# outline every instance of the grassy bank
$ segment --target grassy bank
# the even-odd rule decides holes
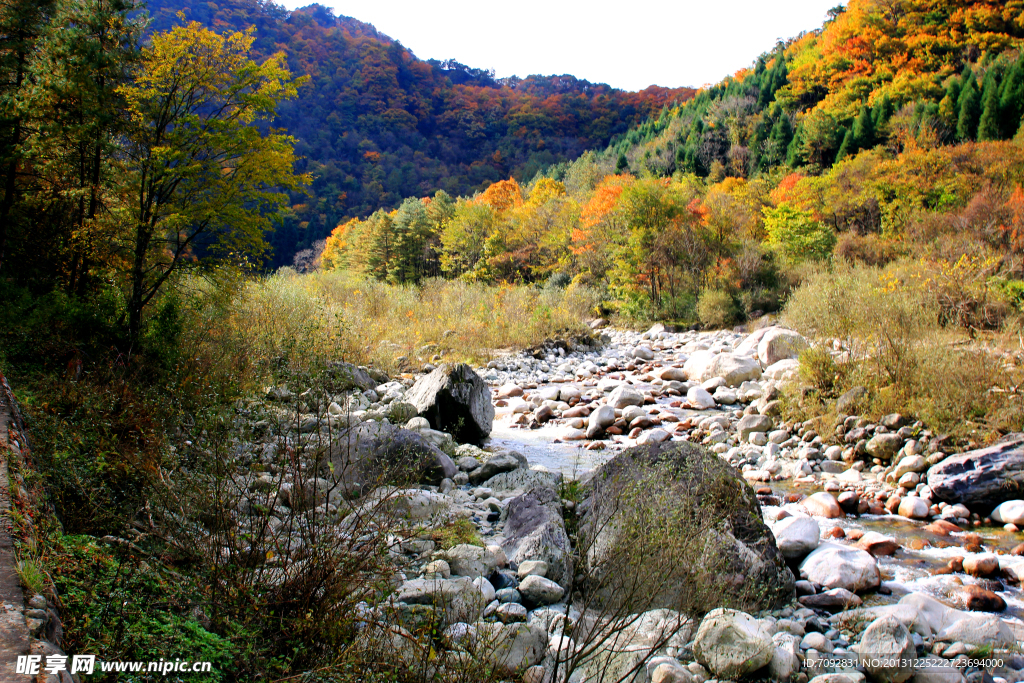
[[[986,261],[965,257],[959,261],[901,260],[882,267],[840,263],[812,272],[790,298],[781,319],[817,342],[801,359],[801,375],[807,388],[789,401],[791,418],[801,419],[834,414],[835,399],[854,386],[864,386],[870,391],[859,410],[873,416],[896,412],[912,415],[940,433],[947,433],[963,442],[986,442],[1003,433],[1024,429],[1024,415],[1019,388],[1024,375],[1019,302],[1003,280],[986,272]]]

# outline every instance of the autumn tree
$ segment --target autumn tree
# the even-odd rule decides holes
[[[0,172],[3,186],[0,198],[0,270],[3,266],[14,211],[21,195],[19,184],[21,171],[26,153],[24,142],[31,123],[28,114],[19,101],[24,87],[28,80],[29,62],[36,49],[36,44],[46,27],[53,4],[52,0],[8,0],[0,4]]]
[[[33,204],[42,214],[61,215],[62,229],[51,235],[51,248],[58,251],[64,283],[68,290],[84,293],[94,262],[107,262],[112,254],[103,252],[115,238],[110,229],[111,192],[118,169],[118,144],[127,130],[125,89],[138,58],[142,25],[130,15],[137,10],[134,0],[82,0],[59,4],[29,63],[30,83],[23,93],[23,106],[32,111],[37,122],[25,139],[38,185]]]
[[[798,209],[788,203],[784,202],[775,208],[765,207],[763,211],[765,227],[768,237],[767,241],[769,245],[780,250],[783,255],[793,261],[822,260],[829,258],[836,243],[836,237],[832,230],[814,219],[810,211]]]
[[[272,225],[271,214],[287,202],[281,189],[297,189],[309,178],[294,174],[293,138],[265,130],[280,102],[296,95],[297,81],[291,79],[280,53],[259,64],[247,57],[254,38],[252,32],[219,34],[192,23],[155,36],[143,52],[141,66],[133,83],[121,89],[132,118],[123,163],[128,272],[127,320],[131,340],[139,338],[144,308],[188,257],[199,254],[241,260],[247,257],[261,258],[267,249],[264,234]]]

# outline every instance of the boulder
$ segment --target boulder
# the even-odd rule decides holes
[[[992,612],[1003,612],[1007,606],[1005,600],[994,592],[978,585],[970,584],[955,587],[949,595],[952,601],[971,611]]]
[[[909,630],[898,619],[887,617],[872,622],[864,632],[858,650],[862,664],[871,678],[880,683],[901,683],[914,676],[917,651]]]
[[[604,428],[614,423],[616,418],[614,407],[610,405],[603,405],[594,410],[589,417],[589,425]]]
[[[695,409],[700,410],[704,410],[716,407],[716,402],[710,393],[700,386],[694,386],[688,390],[686,398],[689,405]]]
[[[924,499],[914,496],[908,496],[901,499],[897,511],[897,513],[901,516],[913,519],[926,519],[929,515],[929,505]]]
[[[530,606],[542,606],[557,603],[562,599],[565,591],[558,583],[541,576],[531,574],[521,581],[518,589],[525,603]]]
[[[820,527],[813,518],[790,516],[779,521],[772,528],[780,552],[788,559],[801,559],[818,547],[820,540]]]
[[[819,584],[828,589],[840,587],[855,592],[871,589],[880,585],[880,574],[875,558],[866,551],[833,543],[823,543],[806,557],[800,565],[800,576]]]
[[[912,455],[902,458],[896,465],[892,473],[894,479],[899,480],[903,475],[911,472],[920,473],[926,471],[928,467],[926,459],[919,455]]]
[[[878,458],[882,460],[890,460],[902,446],[903,440],[898,434],[887,433],[874,435],[867,443],[866,447],[868,454],[874,458]]]
[[[968,574],[980,578],[986,578],[994,576],[999,569],[999,563],[998,558],[995,554],[989,553],[971,554],[963,560],[963,571]]]
[[[340,393],[353,389],[365,391],[374,389],[379,383],[372,378],[367,371],[350,363],[342,361],[337,361],[330,364],[325,376],[330,385],[331,393]]]
[[[519,468],[522,464],[520,460],[510,453],[501,453],[490,456],[480,467],[472,471],[469,475],[470,482],[474,484],[480,484],[500,474],[514,471]]]
[[[715,377],[722,377],[728,386],[737,387],[744,382],[759,379],[762,375],[762,370],[757,361],[749,357],[728,353],[721,353],[716,356],[704,373],[710,373],[710,377],[704,377],[701,381]]]
[[[927,482],[933,494],[933,500],[964,504],[972,510],[985,513],[1001,503],[1019,498],[1017,492],[1024,484],[1024,434],[1015,433],[1008,435],[992,446],[951,456],[928,469]]]
[[[800,364],[798,360],[794,359],[787,359],[776,362],[764,369],[763,377],[770,380],[785,381],[795,379],[798,375]]]
[[[841,507],[832,494],[824,491],[820,491],[809,496],[801,501],[801,505],[812,515],[831,519],[846,517]]]
[[[771,431],[774,425],[772,418],[764,415],[754,414],[749,414],[743,416],[735,426],[741,441],[746,441],[751,433],[758,432],[766,432]]]
[[[717,354],[711,351],[705,350],[693,352],[685,362],[683,368],[688,380],[702,382],[712,377],[709,371],[710,366],[714,361]]]
[[[485,548],[467,544],[461,544],[435,554],[437,558],[447,561],[452,574],[459,576],[473,577],[488,576],[496,570],[498,563],[494,554]]]
[[[801,663],[798,657],[799,649],[799,638],[789,633],[780,632],[773,635],[774,650],[767,669],[772,681],[790,681],[793,675],[799,672]]]
[[[860,607],[863,602],[857,595],[846,589],[842,588],[835,588],[819,593],[800,597],[799,602],[806,607],[836,611]]]
[[[1008,500],[1000,504],[991,512],[990,516],[992,520],[1003,524],[1013,524],[1019,527],[1024,527],[1024,500]]]
[[[656,376],[664,381],[686,381],[688,378],[685,369],[670,366],[659,370],[656,372]]]
[[[736,680],[766,666],[771,661],[775,648],[770,630],[764,623],[748,614],[731,609],[717,608],[707,614],[701,622],[693,644],[693,653],[698,662],[706,668],[719,679]]]
[[[761,338],[757,346],[759,360],[762,366],[766,368],[782,360],[789,359],[797,359],[801,352],[809,348],[809,344],[805,338],[794,331],[783,328],[774,327],[768,329]]]
[[[866,403],[869,396],[869,392],[867,388],[863,386],[855,386],[841,395],[836,402],[836,409],[837,413],[846,414],[854,414]]]
[[[428,420],[432,428],[449,433],[459,442],[480,444],[490,434],[495,413],[488,386],[467,364],[443,364],[427,375],[420,378],[406,394],[405,400],[413,405],[420,416]]]
[[[875,557],[886,556],[893,555],[900,547],[898,543],[892,538],[873,531],[867,531],[856,543],[856,547],[866,551]]]
[[[557,487],[562,479],[561,473],[520,468],[498,474],[484,481],[482,486],[489,488],[496,492],[520,491],[525,492],[535,487]]]
[[[446,624],[461,622],[471,622],[480,618],[486,605],[483,595],[468,576],[451,579],[417,579],[403,583],[398,589],[395,596],[397,602],[413,605],[427,605],[433,607]]]
[[[356,486],[385,483],[402,485],[416,483],[439,485],[443,479],[455,477],[459,470],[450,457],[428,441],[419,433],[380,422],[368,421],[339,431],[328,448],[328,455],[331,465],[330,475],[333,481]]]
[[[644,404],[644,397],[640,392],[628,385],[623,384],[612,391],[608,396],[607,403],[616,409],[620,409],[630,406],[639,406]]]
[[[705,448],[694,443],[666,441],[635,446],[620,453],[588,476],[580,489],[585,500],[579,505],[581,533],[591,540],[585,550],[590,576],[597,578],[598,602],[607,605],[620,600],[637,599],[638,590],[628,584],[638,580],[649,587],[639,590],[646,604],[626,607],[638,610],[656,608],[682,609],[682,604],[710,591],[733,604],[762,608],[787,602],[794,594],[794,579],[776,545],[775,538],[763,522],[756,495],[735,469]],[[642,567],[628,562],[624,546],[631,533],[640,532],[647,515],[665,519],[667,526],[658,533],[677,534],[689,540],[685,547],[665,543],[665,556],[658,555],[661,544],[652,545]],[[648,566],[661,568],[637,578]],[[702,566],[704,572],[689,572],[690,566]]]
[[[571,549],[561,514],[561,499],[552,487],[535,487],[522,495],[512,499],[505,508],[506,519],[505,540],[502,547],[509,562],[519,564],[528,560],[544,561],[548,566],[546,577],[567,588],[573,575]]]
[[[479,622],[473,625],[473,632],[468,644],[468,650],[475,659],[495,668],[497,672],[510,676],[537,664],[542,660],[548,643],[548,634],[540,624],[513,623],[507,624]]]
[[[963,617],[951,623],[940,631],[936,636],[936,640],[947,642],[962,642],[975,646],[990,645],[996,648],[1004,648],[1015,647],[1017,643],[1014,632],[1005,621],[993,614],[983,614],[967,613]]]

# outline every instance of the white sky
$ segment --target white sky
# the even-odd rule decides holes
[[[495,69],[497,77],[566,74],[632,91],[655,85],[670,87],[697,86],[715,82],[752,63],[758,55],[771,49],[777,41],[820,27],[828,9],[846,0],[787,0],[783,3],[760,0],[698,0],[611,2],[607,0],[519,0],[511,3],[480,0],[319,0],[339,13],[374,25],[381,32],[401,42],[420,59],[454,59],[473,68]],[[276,0],[289,9],[310,5],[312,0]]]

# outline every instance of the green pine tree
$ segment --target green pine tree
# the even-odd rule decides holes
[[[887,124],[893,113],[893,107],[887,95],[883,95],[872,109],[872,124],[876,141],[884,140]]]
[[[865,105],[863,105],[852,129],[852,147],[850,151],[873,148],[875,143],[875,134],[874,123],[869,108]]]
[[[981,97],[981,113],[978,126],[977,139],[983,141],[1001,139],[1001,119],[999,89],[995,69],[990,69],[985,80]]]
[[[1000,126],[1003,138],[1009,138],[1013,136],[1019,126],[1024,107],[1024,56],[1020,57],[1003,80],[1000,99]]]
[[[964,86],[959,99],[960,107],[957,128],[957,138],[961,141],[967,141],[975,139],[981,111],[979,96],[973,77]]]
[[[802,148],[802,124],[798,126],[787,148],[786,162],[788,166],[795,168],[803,163]]]
[[[369,240],[367,245],[366,274],[371,276],[378,280],[386,281],[394,265],[395,251],[395,232],[392,218],[381,208],[367,219]]]
[[[837,163],[854,151],[854,136],[851,130],[847,130],[842,139],[842,142],[836,156],[835,163]]]
[[[629,170],[629,164],[627,158],[624,152],[619,155],[616,166],[616,173],[622,173]]]

